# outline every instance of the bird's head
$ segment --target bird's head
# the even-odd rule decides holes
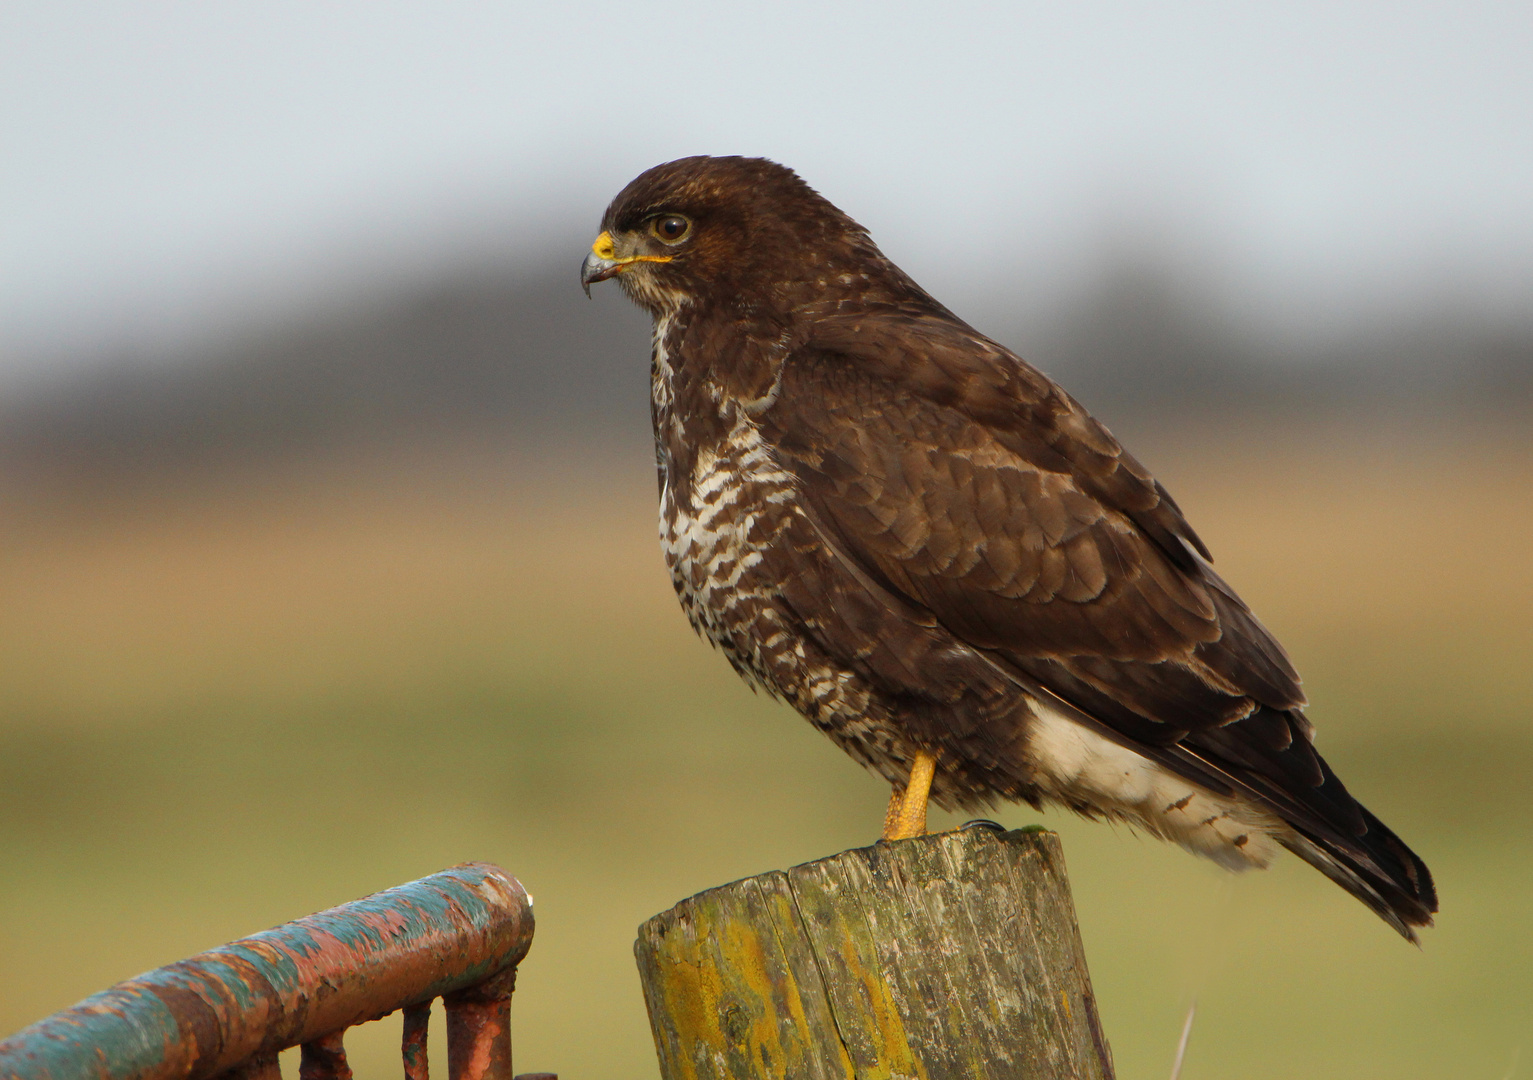
[[[657,317],[702,300],[726,302],[732,299],[788,307],[850,287],[866,289],[877,278],[905,279],[877,250],[864,229],[812,189],[790,169],[764,159],[701,156],[681,159],[649,169],[629,183],[607,208],[599,234],[581,268],[582,286],[616,277],[630,298]]]

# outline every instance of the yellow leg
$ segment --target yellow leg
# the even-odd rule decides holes
[[[883,839],[888,840],[908,839],[926,834],[927,803],[936,763],[936,755],[924,750],[917,750],[912,762],[910,776],[903,793],[895,789],[886,815]]]
[[[899,820],[899,812],[903,803],[904,789],[897,787],[892,787],[890,800],[886,811],[882,835],[885,839],[890,838],[896,827]]]

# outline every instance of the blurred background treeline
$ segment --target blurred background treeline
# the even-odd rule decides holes
[[[0,17],[0,111],[18,153],[1,180],[0,427],[0,1032],[8,1032],[122,978],[254,930],[471,858],[499,861],[535,894],[540,926],[515,1002],[517,1067],[593,1077],[655,1073],[630,947],[637,923],[699,889],[871,841],[888,794],[785,708],[752,696],[684,624],[656,549],[645,320],[610,287],[587,301],[575,273],[607,199],[640,168],[687,152],[761,152],[793,164],[958,314],[1058,378],[1158,473],[1213,549],[1219,567],[1295,654],[1326,755],[1365,802],[1421,852],[1437,873],[1445,911],[1419,952],[1303,865],[1236,878],[1124,830],[1043,814],[1063,834],[1092,971],[1122,1076],[1165,1076],[1188,1003],[1199,1009],[1185,1076],[1516,1076],[1533,1053],[1533,722],[1533,213],[1532,16],[1497,5],[1274,9],[955,7],[947,14],[785,6],[769,19],[680,4],[443,13],[419,7],[17,5]],[[353,1036],[359,1076],[396,1068],[388,1020]],[[1039,816],[1004,806],[994,816],[1018,826]]]
[[[119,352],[0,402],[0,443],[11,468],[78,469],[83,473],[208,467],[372,444],[441,439],[533,444],[564,433],[579,445],[593,438],[646,443],[649,419],[641,408],[648,376],[642,314],[614,308],[611,296],[595,307],[572,284],[581,250],[567,234],[562,245],[504,230],[508,258],[440,268],[428,279],[382,287],[332,307],[313,306],[190,352],[183,346],[163,356]],[[1018,312],[1004,280],[974,284],[979,295],[950,300],[972,324],[1017,350],[1118,426],[1166,426],[1167,418],[1265,415],[1366,424],[1495,425],[1523,421],[1533,406],[1533,311],[1487,316],[1451,292],[1417,299],[1419,307],[1387,317],[1363,317],[1316,338],[1287,334],[1226,305],[1213,285],[1177,274],[1175,254],[1137,246],[1104,254],[1081,283],[1046,312]]]

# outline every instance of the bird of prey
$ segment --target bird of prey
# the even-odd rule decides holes
[[[1438,908],[1427,865],[1352,796],[1315,749],[1298,677],[1284,650],[1212,567],[1210,554],[1163,486],[1095,419],[1049,378],[951,313],[883,255],[863,228],[785,167],[764,159],[691,156],[641,173],[611,203],[580,273],[583,286],[613,278],[653,319],[651,400],[660,493],[660,540],[677,594],[690,621],[751,684],[786,701],[893,789],[883,837],[896,840],[924,833],[928,797],[944,808],[976,809],[1003,800],[1059,804],[1088,816],[1124,821],[1233,869],[1262,866],[1286,847],[1366,904],[1410,941]]]

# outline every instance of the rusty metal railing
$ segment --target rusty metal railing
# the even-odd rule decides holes
[[[352,1080],[342,1041],[346,1028],[404,1010],[402,1051],[406,1080],[429,1080],[425,1042],[432,1000],[445,1001],[449,1080],[511,1080],[510,1001],[517,966],[530,947],[534,925],[531,899],[517,880],[490,863],[468,863],[213,949],[118,984],[0,1041],[0,1080],[279,1080],[278,1051],[301,1046],[300,1080]],[[524,1074],[523,1080],[552,1074]]]

